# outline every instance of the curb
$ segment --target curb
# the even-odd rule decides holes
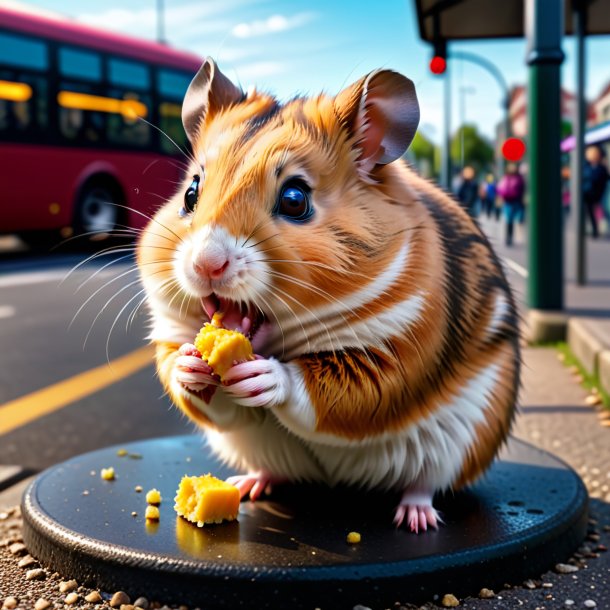
[[[599,320],[587,318],[572,318],[568,321],[567,330],[567,341],[570,348],[587,372],[598,377],[601,387],[606,393],[610,393],[610,320]]]
[[[534,344],[539,343],[554,343],[566,340],[567,328],[569,319],[568,314],[562,311],[555,311],[531,309],[527,315],[526,324],[526,328],[524,332],[525,339],[530,343]]]

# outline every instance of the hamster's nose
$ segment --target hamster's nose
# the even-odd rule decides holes
[[[218,280],[222,278],[229,265],[229,261],[224,253],[211,253],[206,256],[199,256],[193,260],[193,267],[197,274],[209,279]]]

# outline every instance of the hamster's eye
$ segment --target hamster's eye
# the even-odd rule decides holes
[[[310,187],[301,178],[292,178],[285,182],[280,191],[274,210],[274,214],[296,222],[303,222],[309,220],[313,214],[314,210],[310,200],[311,191]]]
[[[184,206],[180,211],[182,215],[193,212],[196,206],[198,200],[199,194],[200,177],[198,175],[194,175],[192,181],[184,195]]]

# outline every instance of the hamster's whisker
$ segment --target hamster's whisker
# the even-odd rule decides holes
[[[336,352],[334,345],[338,337],[334,333],[335,341],[334,341],[326,324],[321,320],[318,317],[314,312],[294,297],[285,291],[276,286],[273,286],[274,297],[279,298],[276,293],[279,292],[304,309],[315,319],[326,333],[332,347],[330,351]],[[306,340],[308,341],[308,351],[311,350],[309,343],[309,336],[305,334]],[[302,328],[302,323],[296,314],[295,314]],[[303,330],[305,332],[304,327]]]
[[[304,280],[299,279],[275,270],[267,271],[275,276],[286,280],[298,286],[305,288],[314,293],[324,297],[327,301],[336,303],[345,311],[352,311],[345,303],[328,292]],[[362,319],[362,316],[354,314],[358,319]],[[371,313],[365,305],[365,311]]]
[[[316,292],[330,301],[331,299],[337,303],[343,305],[344,309],[348,309],[345,304],[330,295],[326,296],[323,291],[306,283],[300,284],[296,278],[292,278],[284,274],[279,274],[279,272],[271,271],[267,271],[268,274],[281,276],[285,279],[292,282],[297,285],[307,288],[313,292]],[[341,319],[340,325],[346,325],[363,352],[367,351],[360,338],[354,329],[351,322],[345,317],[341,311],[337,312]],[[328,326],[324,320],[314,314],[309,310],[315,318],[327,331],[332,331],[336,340],[337,336],[333,328],[328,327]],[[306,332],[301,323],[304,333]],[[274,289],[279,290],[275,285]]]
[[[155,217],[146,214],[132,207],[117,203],[113,202],[108,202],[108,203],[120,208],[133,212],[139,215],[148,220],[156,223],[171,234],[175,236],[179,241],[179,242],[183,243],[183,239],[171,229],[162,223]]]
[[[122,314],[133,301],[146,291],[145,287],[142,288],[126,302],[115,317],[108,334],[106,342],[106,352],[107,362],[110,363],[109,350],[110,339],[113,331],[120,318]],[[127,325],[126,327],[126,333],[127,331]]]
[[[299,318],[296,313],[284,299],[278,295],[274,287],[262,280],[258,279],[263,285],[266,291],[273,292],[273,296],[282,303],[287,311],[300,323]],[[285,336],[284,329],[275,313],[274,316],[282,334],[282,358],[285,353]],[[308,344],[308,352],[310,349],[309,340],[302,324],[301,327]],[[266,300],[265,304],[273,310],[270,305]]]
[[[249,245],[246,247],[251,248],[256,247],[263,243],[280,235],[280,233],[275,233],[255,243]]]
[[[368,275],[347,269],[337,268],[321,263],[314,261],[307,261],[296,259],[274,259],[264,258],[263,261],[269,263],[285,263],[316,267],[339,274],[360,276],[369,280],[371,279]],[[266,250],[258,251],[261,253],[265,253],[276,248],[273,247]]]
[[[139,277],[138,279],[128,283],[121,288],[109,298],[99,311],[92,322],[88,331],[85,337],[83,345],[83,350],[87,343],[89,337],[97,321],[102,314],[113,301],[121,294],[125,291],[136,285],[140,282]]]
[[[151,127],[164,136],[170,142],[187,158],[191,160],[199,167],[200,165],[196,159],[193,154],[179,146],[164,130],[143,118],[143,117],[138,116],[138,119]]]
[[[115,246],[111,246],[113,247],[106,248],[100,251],[94,253],[78,263],[65,275],[59,283],[60,286],[76,271],[83,266],[90,262],[107,254],[119,253],[124,252],[135,252],[135,246],[123,247]]]
[[[276,313],[272,306],[262,295],[261,293],[256,296],[261,299],[271,314],[275,319],[281,334],[282,338],[282,350],[280,358],[284,357],[285,351],[285,336],[283,327]],[[268,290],[272,287],[265,282],[259,278],[253,277],[252,279],[258,282],[263,286],[263,290]],[[256,302],[255,305],[260,312],[264,315],[266,314],[264,312]],[[290,307],[289,307],[284,303],[288,309],[289,312],[293,313]]]
[[[147,291],[145,295],[134,308],[128,318],[126,326],[126,330],[129,330],[130,326],[134,322],[137,312],[144,302],[145,303],[149,298],[150,295]],[[160,292],[168,285],[176,281],[170,277],[159,283],[151,292],[150,294]]]
[[[70,329],[77,317],[80,313],[92,299],[104,289],[106,288],[116,281],[124,277],[135,270],[138,270],[135,266],[122,273],[114,277],[94,291],[85,301],[79,308],[72,319],[68,326],[68,330]],[[135,282],[141,281],[138,278]]]
[[[97,269],[93,274],[88,276],[77,288],[74,293],[75,294],[79,292],[86,284],[97,276],[108,267],[121,261],[128,258],[132,258],[132,254],[126,254],[118,258],[110,260],[110,261]]]
[[[265,227],[265,226],[272,225],[271,219],[264,219],[258,223],[252,230],[246,238],[241,245],[242,248],[247,246],[248,243],[257,232]]]

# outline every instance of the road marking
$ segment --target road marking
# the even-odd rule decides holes
[[[8,287],[33,284],[45,282],[61,280],[66,275],[66,271],[50,271],[46,272],[12,273],[0,278],[0,287]]]
[[[16,308],[10,305],[2,305],[4,306],[0,306],[0,319],[9,318],[14,316],[16,312]]]
[[[38,418],[58,410],[82,398],[94,393],[135,373],[153,363],[154,351],[153,346],[148,345],[131,352],[108,363],[84,372],[11,401],[0,406],[0,435],[5,434]]]
[[[524,278],[527,278],[529,274],[527,269],[522,266],[509,258],[505,258],[504,261],[507,266],[518,274]]]

